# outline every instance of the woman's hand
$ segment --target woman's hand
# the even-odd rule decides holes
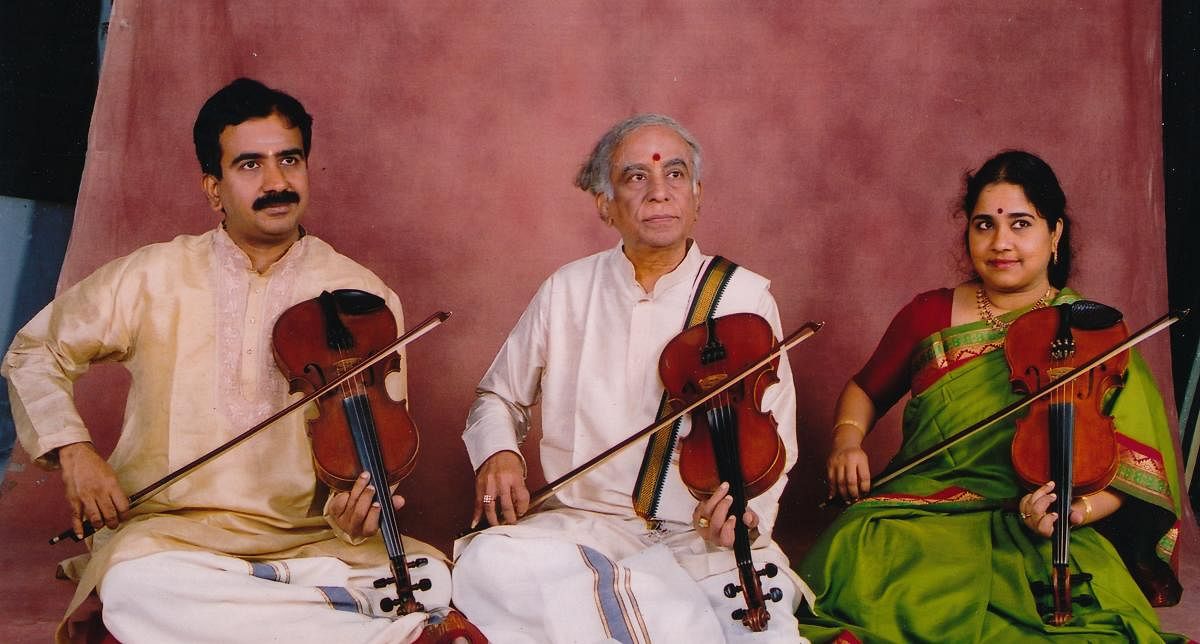
[[[1018,504],[1018,512],[1022,521],[1030,531],[1048,538],[1052,536],[1055,522],[1059,514],[1047,511],[1058,496],[1053,491],[1056,483],[1050,481],[1023,497]],[[1072,501],[1068,517],[1069,525],[1075,527],[1089,524],[1111,515],[1123,505],[1124,495],[1108,488],[1091,495],[1077,498]]]
[[[1050,537],[1053,533],[1054,524],[1058,517],[1058,513],[1048,512],[1049,507],[1058,496],[1052,492],[1055,485],[1053,481],[1050,481],[1023,497],[1018,505],[1019,515],[1026,527],[1031,531],[1044,537]]]
[[[858,428],[852,425],[840,425],[835,429],[833,445],[827,463],[827,478],[830,498],[838,496],[847,501],[857,500],[871,489],[871,480],[869,458],[861,446],[863,434]]]
[[[1016,507],[1025,526],[1036,534],[1048,537],[1054,535],[1054,525],[1058,517],[1058,512],[1049,512],[1050,506],[1058,497],[1054,490],[1054,481],[1050,481],[1024,496]],[[1090,496],[1081,496],[1070,503],[1070,511],[1067,520],[1071,526],[1085,525],[1108,516],[1121,507],[1124,496],[1106,488]]]
[[[854,380],[849,380],[838,398],[835,412],[837,420],[833,429],[830,455],[827,461],[827,477],[829,498],[840,497],[846,501],[854,501],[866,495],[871,490],[871,477],[869,459],[862,447],[862,443],[876,419],[875,406],[869,396]]]

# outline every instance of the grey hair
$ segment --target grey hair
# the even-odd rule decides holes
[[[603,135],[581,167],[575,180],[575,186],[594,195],[604,194],[609,199],[613,198],[613,187],[611,181],[611,168],[614,152],[627,135],[640,128],[648,126],[662,126],[670,128],[683,139],[692,151],[693,190],[699,184],[701,175],[701,163],[702,153],[700,145],[692,135],[675,120],[665,115],[652,113],[646,113],[630,117],[616,124]]]

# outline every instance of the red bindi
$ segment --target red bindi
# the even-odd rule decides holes
[[[657,152],[652,155],[652,160],[654,161],[658,161],[661,159],[661,155]]]
[[[997,214],[1003,214],[1003,209],[1001,208],[997,208]]]

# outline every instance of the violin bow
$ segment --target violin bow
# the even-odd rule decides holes
[[[759,370],[793,347],[806,340],[822,328],[825,322],[814,322],[810,321],[791,334],[758,361],[738,372],[718,386],[666,417],[636,432],[534,492],[531,496],[529,510],[539,506],[553,496],[561,489],[592,469],[608,460],[630,445],[645,437],[671,426],[678,420]],[[473,525],[467,533],[475,529]]]
[[[224,454],[280,419],[335,389],[344,383],[433,329],[451,316],[450,312],[437,312],[342,374],[311,393],[297,400],[221,445],[131,495],[129,499],[129,511],[199,467]],[[79,541],[95,532],[95,528],[85,519],[83,523],[84,537],[77,536],[71,528],[49,539],[51,545],[67,539]]]
[[[1190,308],[1172,310],[1114,346],[1025,397],[1002,408],[986,418],[951,436],[919,453],[907,462],[883,473],[872,482],[872,487],[881,487],[980,431],[1010,417],[1027,406],[1080,377],[1107,360],[1149,338],[1178,321],[1190,313]]]

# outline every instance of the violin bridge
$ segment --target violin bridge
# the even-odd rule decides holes
[[[1052,367],[1047,370],[1047,373],[1052,381],[1057,380],[1073,371],[1073,367]]]
[[[702,391],[706,392],[710,391],[718,386],[723,382],[728,379],[728,374],[721,373],[719,374],[711,374],[700,379],[698,383]]]

